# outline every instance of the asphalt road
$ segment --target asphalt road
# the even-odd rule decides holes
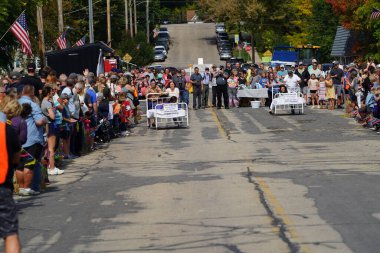
[[[347,253],[380,252],[380,201],[380,179],[378,151],[379,135],[356,125],[353,120],[343,117],[342,111],[306,110],[305,115],[270,115],[266,109],[239,108],[228,110],[218,110],[210,109],[190,111],[190,127],[186,129],[149,130],[142,124],[136,128],[133,136],[116,140],[108,147],[76,160],[67,166],[64,176],[52,177],[53,183],[46,192],[34,198],[18,198],[20,213],[20,234],[25,252],[53,252],[57,253],[78,252],[211,252],[280,253],[284,252]]]
[[[168,57],[163,64],[166,66],[172,66],[176,67],[187,68],[189,64],[198,64],[198,58],[203,58],[204,64],[217,64],[218,66],[226,63],[221,61],[220,61],[216,45],[215,30],[215,24],[211,23],[203,24],[196,23],[194,24],[175,24],[167,25],[172,41],[172,45],[169,51]]]

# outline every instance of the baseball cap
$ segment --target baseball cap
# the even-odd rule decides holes
[[[312,59],[312,63],[317,63],[318,61],[316,59]]]
[[[282,65],[279,67],[283,68],[286,66]]]
[[[67,93],[63,93],[60,95],[60,99],[70,99],[70,97]]]
[[[302,61],[300,61],[299,64],[299,66],[304,65]]]
[[[10,75],[9,75],[11,79],[16,80],[16,79],[20,79],[22,77],[20,73],[15,71],[10,72]]]
[[[158,74],[157,78],[159,79],[163,77],[164,76],[160,73],[161,74]]]
[[[35,71],[36,67],[37,66],[33,63],[29,63],[27,67],[28,71]]]
[[[289,69],[288,74],[293,74],[293,72],[294,71],[290,70]]]
[[[338,65],[340,63],[338,61],[334,61],[332,62],[334,65]]]

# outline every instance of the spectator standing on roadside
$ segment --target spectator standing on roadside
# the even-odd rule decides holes
[[[208,108],[209,91],[209,87],[212,80],[212,76],[208,67],[207,68],[206,66],[205,71],[202,75],[202,82],[203,92],[202,96],[203,100],[203,107]]]
[[[310,78],[310,76],[309,72],[305,67],[303,63],[304,62],[299,62],[299,64],[298,68],[295,72],[295,73],[301,80],[300,85],[301,93],[303,94],[305,101],[307,101],[308,89],[308,82]]]
[[[318,64],[316,60],[314,59],[312,63],[312,66],[308,68],[310,69],[308,70],[310,77],[312,74],[316,74],[315,75],[318,80],[322,74],[322,71],[318,68]]]
[[[25,85],[31,85],[34,87],[35,91],[35,97],[40,98],[43,86],[44,86],[40,78],[37,77],[35,71],[36,67],[34,63],[30,63],[27,67],[27,71],[28,71],[27,75],[21,79],[20,84]]]
[[[186,74],[185,70],[178,70],[178,71],[175,76],[174,74],[173,81],[178,89],[179,89],[180,94],[179,101],[187,104],[188,106],[189,102],[189,93],[187,85],[187,81],[185,77],[186,75]]]
[[[287,75],[286,75],[284,79],[284,83],[289,92],[295,92],[299,86],[299,84],[301,81],[301,80],[298,76],[293,74],[293,71],[289,71]]]
[[[199,72],[199,68],[197,67],[195,67],[194,71],[196,72],[192,74],[190,78],[190,81],[193,87],[193,108],[194,110],[201,109],[202,107],[202,89],[203,91],[202,84],[202,76]]]
[[[7,87],[7,92],[9,92],[13,89],[16,89],[18,94],[21,94],[23,89],[23,87],[24,85],[20,83],[20,81],[22,77],[20,73],[18,72],[10,72],[9,76],[10,82]]]
[[[55,165],[55,153],[56,139],[59,132],[59,126],[55,124],[56,114],[56,109],[53,103],[53,96],[55,92],[51,87],[45,86],[42,91],[42,95],[43,99],[41,105],[41,110],[44,115],[47,119],[47,126],[48,158],[49,162],[48,169],[48,175],[56,175],[63,174],[65,171],[58,169]]]
[[[23,146],[24,149],[38,161],[41,159],[43,148],[44,141],[43,132],[43,128],[47,122],[45,117],[44,117],[40,108],[35,102],[33,102],[35,92],[33,86],[29,85],[25,85],[23,88],[22,95],[19,101],[21,105],[25,103],[31,105],[32,109],[32,113],[26,118],[27,128],[27,142]],[[33,176],[33,170],[35,166],[32,166],[25,166],[24,171],[18,170],[16,173],[17,181],[20,185],[19,194],[22,195],[34,195],[39,193],[30,188],[32,182]]]
[[[60,136],[62,140],[64,157],[66,159],[73,159],[74,157],[70,155],[70,146],[71,128],[72,124],[76,122],[76,120],[72,119],[71,116],[70,112],[68,108],[69,99],[69,95],[66,93],[62,93],[59,100],[60,102],[60,106],[63,108],[61,114],[62,112],[62,123],[60,129]]]
[[[97,117],[98,109],[97,101],[96,92],[94,88],[96,84],[96,82],[95,78],[90,78],[88,81],[89,85],[90,85],[87,89],[85,97],[85,103],[88,108],[90,112],[93,116],[95,118]]]
[[[212,79],[211,80],[210,85],[212,92],[212,106],[215,107],[216,107],[216,103],[217,93],[216,91],[217,87],[216,81],[217,71],[216,65],[212,65],[211,75]]]
[[[285,77],[288,75],[288,71],[284,69],[286,68],[284,67],[286,66],[282,65],[281,64],[280,69],[277,73],[277,76],[280,82],[283,82]]]
[[[332,74],[328,73],[325,80],[326,92],[326,97],[328,101],[328,106],[327,106],[329,110],[334,110],[335,108],[335,97],[336,99],[335,93],[335,89],[333,83],[333,79],[332,81],[331,75]]]
[[[21,248],[18,235],[18,221],[16,204],[13,199],[13,183],[14,167],[19,163],[21,147],[18,138],[15,138],[16,134],[12,126],[6,123],[4,118],[4,114],[0,113],[2,115],[0,125],[0,154],[2,158],[0,161],[0,237],[4,239],[5,245],[5,253],[21,253]]]
[[[229,77],[232,73],[232,64],[231,63],[227,63],[226,66],[227,67],[223,70],[228,73]]]
[[[343,70],[339,68],[339,63],[336,61],[334,61],[333,64],[333,68],[330,72],[334,87],[336,95],[337,106],[338,108],[342,108],[342,106],[340,105],[344,104],[344,100],[343,102],[344,97],[343,93],[344,93],[342,82],[342,79],[344,74]]]
[[[317,104],[318,104],[317,99],[317,92],[319,88],[319,78],[318,80],[315,74],[312,74],[308,82],[308,87],[310,92],[312,107],[313,110],[316,103]]]
[[[249,84],[251,89],[255,89],[256,88],[256,84],[260,82],[261,76],[257,73],[259,72],[255,69],[252,69],[251,72],[251,77],[249,79],[248,85]]]
[[[228,78],[229,77],[228,72],[222,72],[222,70],[220,70],[220,71],[216,77],[217,91],[217,109],[221,109],[222,103],[222,96],[223,98],[223,102],[226,109],[229,109],[228,92],[228,86],[227,82]]]

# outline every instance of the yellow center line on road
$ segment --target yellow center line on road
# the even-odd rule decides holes
[[[216,124],[218,129],[221,136],[227,136],[227,135],[216,113],[214,108],[211,108],[211,112],[213,116],[213,118]]]
[[[301,243],[301,238],[293,227],[293,223],[286,213],[285,209],[282,206],[278,200],[272,192],[269,187],[265,180],[261,177],[256,177],[257,181],[265,196],[265,198],[268,202],[268,204],[272,207],[275,214],[277,216],[282,219],[283,224],[285,225],[288,231],[292,241],[296,243],[300,246],[300,252],[305,253],[311,253],[313,252],[308,246]]]
[[[265,180],[261,177],[256,177],[258,183],[264,194],[265,198],[270,206],[273,208],[273,212],[281,219],[283,223],[286,227],[288,232],[291,237],[290,239],[296,243],[300,246],[300,253],[314,253],[307,245],[301,244],[301,238],[293,227],[292,228],[293,224],[291,220],[287,215],[285,210],[270,189],[268,185]],[[221,136],[228,136],[220,121],[215,110],[215,108],[211,108],[211,112],[218,129]],[[281,231],[276,226],[272,231],[277,234]],[[248,163],[251,159],[246,159]]]

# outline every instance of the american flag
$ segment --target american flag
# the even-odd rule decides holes
[[[373,19],[379,19],[380,17],[380,10],[375,8],[374,8],[371,14],[370,18]]]
[[[85,43],[86,39],[86,35],[84,36],[79,40],[76,42],[74,46],[83,46]]]
[[[58,45],[61,50],[64,49],[68,48],[67,47],[66,32],[66,31],[64,32],[58,37],[56,41]]]
[[[28,29],[26,21],[26,16],[24,12],[19,16],[19,17],[12,25],[10,29],[12,32],[20,42],[22,45],[22,51],[23,53],[28,55],[32,55],[32,53],[31,42],[30,42]]]

